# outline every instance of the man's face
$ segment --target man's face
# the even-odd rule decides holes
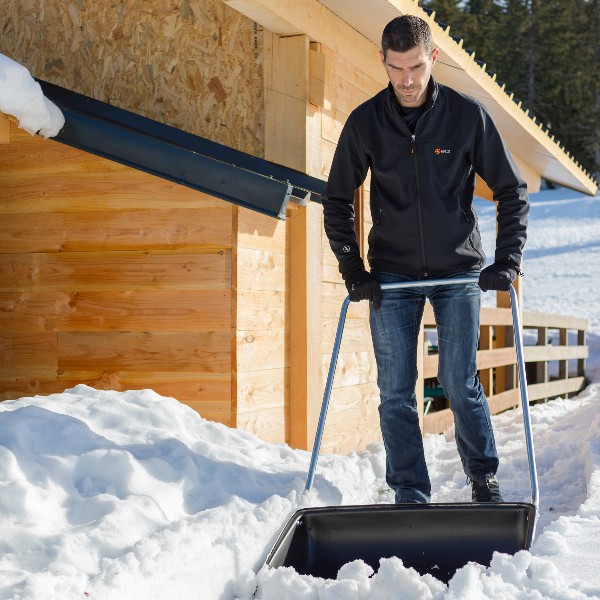
[[[438,51],[435,47],[430,54],[426,50],[424,45],[420,44],[405,52],[397,52],[389,49],[385,55],[380,51],[381,59],[394,89],[397,100],[402,107],[415,108],[425,103],[427,96],[427,87],[433,67],[438,55]]]

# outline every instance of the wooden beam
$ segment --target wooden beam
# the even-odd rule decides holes
[[[289,218],[291,240],[290,249],[291,254],[290,311],[290,445],[295,448],[308,449],[312,445],[317,425],[322,394],[321,383],[321,334],[322,318],[321,311],[322,293],[321,289],[322,279],[321,271],[322,257],[321,231],[322,227],[322,210],[320,205],[311,202],[302,210],[295,211]]]
[[[310,103],[323,108],[327,110],[331,110],[332,88],[332,80],[333,76],[332,69],[332,62],[329,56],[320,52],[320,44],[315,43],[311,43],[309,55],[310,56],[309,67],[309,99]]]
[[[296,448],[308,449],[313,443],[322,395],[321,382],[321,320],[322,210],[321,205],[311,202],[305,207],[287,212],[287,229],[289,237],[289,269],[290,275],[289,302],[290,312],[288,320],[290,340],[289,363],[289,395],[290,417],[289,444]],[[309,102],[310,47],[308,37],[303,35],[282,38],[265,31],[265,158],[310,174],[317,168],[309,142],[313,137],[310,130],[313,121],[310,117],[314,109]]]
[[[309,39],[302,35],[284,38],[265,32],[264,65],[265,93],[265,158],[306,173],[307,152],[306,133],[307,109],[309,93],[308,85],[309,77]]]
[[[529,400],[532,401],[540,399],[556,397],[571,393],[575,393],[581,391],[585,385],[585,377],[578,377],[561,380],[553,381],[545,383],[529,385],[528,388]]]

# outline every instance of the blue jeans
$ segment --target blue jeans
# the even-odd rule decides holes
[[[452,277],[473,277],[473,284],[468,284],[422,287],[384,291],[380,309],[370,309],[370,324],[378,372],[378,383],[381,399],[379,408],[381,429],[386,453],[386,481],[395,492],[395,502],[429,502],[431,494],[431,486],[425,460],[415,395],[417,343],[426,297],[432,305],[437,325],[439,356],[438,378],[449,401],[454,418],[456,443],[465,473],[471,480],[481,480],[494,475],[499,467],[488,404],[478,377],[476,367],[476,355],[479,337],[479,324],[481,293],[478,283],[479,270],[463,273],[456,273]],[[381,283],[407,282],[410,278],[394,274],[377,272],[373,273]]]

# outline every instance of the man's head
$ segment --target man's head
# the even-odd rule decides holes
[[[438,50],[434,48],[431,31],[428,24],[417,16],[405,15],[394,19],[387,24],[382,35],[382,48],[380,52],[381,59],[395,92],[396,97],[400,105],[406,107],[418,107],[425,103],[427,96],[427,88],[433,66],[438,56]]]

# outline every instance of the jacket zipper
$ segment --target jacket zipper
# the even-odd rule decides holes
[[[419,179],[419,174],[416,156],[416,131],[418,127],[418,121],[415,127],[415,134],[411,134],[411,152],[413,159],[416,180],[417,194],[417,211],[420,239],[421,241],[419,250],[420,250],[421,271],[424,278],[428,277],[428,270],[426,265],[425,252],[425,241],[423,219]],[[419,120],[422,118],[422,115]]]

